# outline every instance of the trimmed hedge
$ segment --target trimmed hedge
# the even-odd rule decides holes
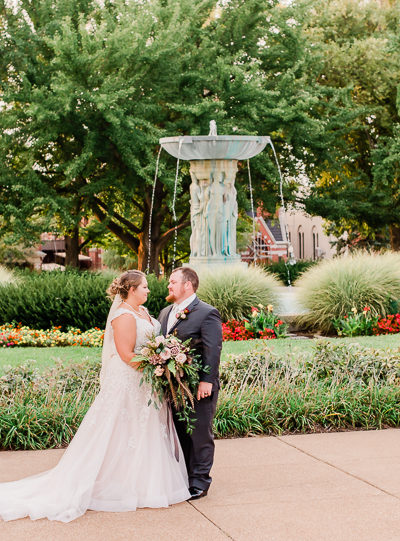
[[[41,272],[25,272],[20,274],[18,283],[5,285],[0,288],[0,324],[13,323],[20,323],[33,329],[49,329],[55,326],[60,326],[64,331],[72,327],[85,331],[95,327],[104,328],[110,306],[110,302],[106,295],[106,291],[115,274],[108,272],[82,272],[70,270],[63,271]],[[168,293],[166,279],[158,280],[153,274],[147,277],[151,293],[146,304],[151,314],[157,316],[160,310],[167,305],[165,298]]]

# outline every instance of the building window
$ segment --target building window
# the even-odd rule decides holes
[[[319,245],[319,236],[316,230],[315,226],[314,225],[312,232],[313,253],[313,260],[317,260],[319,255],[319,249],[318,251]]]
[[[263,258],[267,257],[269,253],[270,249],[269,245],[267,244],[266,240],[261,233],[258,233],[256,237],[255,243],[253,245],[257,254],[258,257]]]
[[[305,255],[304,235],[304,233],[302,227],[300,226],[298,230],[298,235],[299,255],[299,259],[304,259]]]

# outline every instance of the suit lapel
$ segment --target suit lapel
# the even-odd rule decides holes
[[[196,306],[199,302],[199,300],[196,295],[196,297],[185,309],[189,310],[189,315],[188,313],[187,317],[190,317],[190,313]],[[178,318],[169,331],[169,334],[171,334],[175,329],[183,320]],[[169,311],[168,314],[169,316]],[[167,319],[168,321],[168,316]]]

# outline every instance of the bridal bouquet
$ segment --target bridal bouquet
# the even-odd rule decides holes
[[[199,382],[199,372],[202,367],[200,362],[189,347],[190,340],[183,342],[174,336],[160,336],[155,336],[144,345],[140,351],[140,355],[134,358],[135,362],[140,362],[139,370],[143,370],[143,376],[140,385],[145,381],[152,386],[152,390],[158,397],[160,402],[165,398],[174,404],[179,419],[185,423],[187,433],[192,433],[195,420],[192,415],[194,411],[194,398]],[[152,403],[158,409],[158,403],[150,398],[148,405]]]

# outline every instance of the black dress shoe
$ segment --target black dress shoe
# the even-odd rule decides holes
[[[196,487],[190,487],[189,490],[191,497],[187,501],[196,500],[206,496],[208,492],[208,489],[203,490]]]

